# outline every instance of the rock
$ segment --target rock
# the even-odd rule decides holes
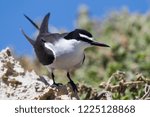
[[[7,100],[34,100],[32,99],[39,100],[58,100],[64,99],[62,100],[71,99],[79,99],[78,95],[72,91],[71,87],[69,83],[65,85],[59,86],[56,87],[52,86],[52,80],[46,76],[38,76],[33,70],[32,72],[26,71],[24,70],[17,60],[13,57],[9,48],[6,48],[0,52],[0,99]]]

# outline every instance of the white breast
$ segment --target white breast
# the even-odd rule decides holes
[[[80,42],[74,39],[71,40],[61,39],[59,41],[54,43],[54,44],[49,43],[45,43],[45,47],[49,48],[47,49],[52,49],[55,54],[56,59],[55,60],[52,64],[47,67],[49,67],[55,69],[63,69],[69,71],[74,69],[80,66],[82,63],[84,56],[84,48],[83,50],[80,46]]]

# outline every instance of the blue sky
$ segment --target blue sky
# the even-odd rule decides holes
[[[131,12],[147,13],[150,9],[150,0],[1,0],[0,3],[0,50],[8,46],[13,48],[15,50],[16,54],[23,55],[34,55],[33,49],[23,36],[20,31],[20,28],[23,28],[28,35],[32,36],[32,35],[35,30],[31,24],[24,18],[23,14],[25,14],[35,20],[40,19],[42,19],[45,14],[51,11],[51,15],[50,24],[58,28],[65,28],[68,30],[72,30],[76,27],[74,27],[74,22],[76,18],[77,14],[78,7],[82,4],[83,4],[87,5],[90,11],[91,17],[100,17],[100,18],[106,15],[113,10],[120,10],[121,8],[126,6],[129,10]]]

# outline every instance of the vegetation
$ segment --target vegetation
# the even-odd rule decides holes
[[[90,87],[94,88],[99,91],[105,90],[112,92],[112,99],[144,99],[150,97],[150,77],[149,79],[150,73],[150,18],[150,14],[129,13],[127,9],[123,9],[123,10],[119,12],[115,11],[111,13],[102,20],[96,19],[92,19],[89,15],[88,9],[85,7],[79,10],[78,16],[76,22],[76,26],[79,28],[83,28],[91,32],[94,36],[97,41],[103,42],[111,46],[111,48],[100,48],[96,47],[90,48],[86,50],[86,59],[84,65],[79,69],[72,73],[73,75],[73,79],[76,83],[85,84]],[[20,60],[23,66],[28,69],[33,69],[40,74],[48,74],[47,70],[40,65],[37,60],[31,61],[26,57],[21,57]],[[65,78],[64,72],[58,71],[56,76],[58,81],[66,83]],[[82,99],[85,99],[84,95]],[[116,89],[113,87],[117,87]],[[145,96],[147,97],[142,97]]]

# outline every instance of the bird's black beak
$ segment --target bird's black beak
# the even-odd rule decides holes
[[[95,46],[106,47],[111,47],[109,45],[102,43],[94,41],[93,40],[90,44]]]

